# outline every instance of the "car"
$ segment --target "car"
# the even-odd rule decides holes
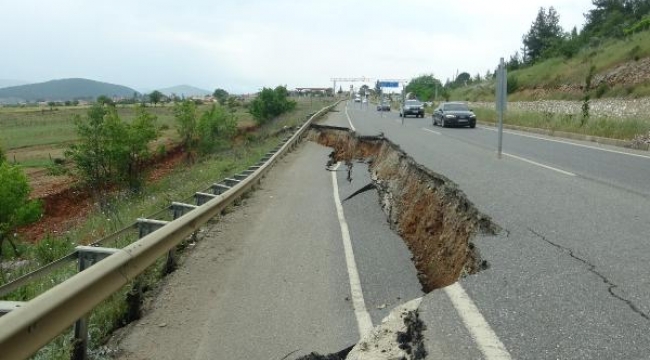
[[[368,102],[367,98],[363,98],[362,103],[364,103],[364,104]]]
[[[432,126],[440,125],[441,127],[456,126],[467,126],[471,128],[475,128],[477,118],[473,111],[469,108],[467,104],[463,102],[443,102],[434,111],[432,117]]]
[[[355,97],[354,102],[361,102],[361,98],[359,97]]]
[[[424,117],[424,107],[422,103],[418,100],[406,100],[400,112],[400,117],[405,117],[409,115],[414,115],[417,117]]]
[[[377,111],[389,111],[391,110],[391,106],[389,101],[387,100],[382,100],[377,106]]]

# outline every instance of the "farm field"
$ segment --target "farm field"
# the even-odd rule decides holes
[[[64,158],[64,152],[77,138],[74,120],[77,116],[84,117],[90,107],[86,106],[34,107],[0,107],[0,146],[5,150],[7,158],[10,162],[22,166],[29,179],[33,190],[32,197],[40,197],[54,193],[70,184],[75,179],[65,174],[53,175],[49,169],[53,165],[55,160]],[[147,111],[157,116],[157,123],[160,130],[160,137],[152,146],[157,149],[162,145],[167,149],[172,149],[178,142],[179,137],[175,126],[174,107],[170,104],[162,104],[157,106],[148,106]],[[240,106],[235,113],[240,128],[248,128],[254,126],[254,121],[245,108]],[[118,105],[117,110],[120,117],[128,121],[135,117],[135,105]],[[204,104],[197,107],[199,114],[208,109],[212,104]]]

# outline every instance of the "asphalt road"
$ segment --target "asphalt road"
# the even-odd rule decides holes
[[[263,181],[261,187],[230,214],[216,222],[177,271],[171,275],[143,318],[115,337],[114,341],[121,350],[121,359],[294,359],[313,351],[325,354],[337,352],[355,344],[364,330],[357,319],[361,312],[375,326],[397,305],[422,295],[409,251],[399,237],[391,231],[379,206],[376,192],[368,192],[343,200],[370,182],[364,163],[355,164],[350,182],[346,167],[335,171],[325,169],[330,149],[307,141],[280,161]],[[358,274],[358,289],[351,289],[350,266],[345,254],[341,225],[335,204],[332,174],[336,176],[344,217],[348,219],[348,231]],[[354,301],[357,295],[362,295],[363,309],[356,308]]]
[[[648,184],[641,180],[649,177],[650,158],[623,154],[616,148],[595,149],[593,144],[572,144],[507,133],[504,138],[504,149],[509,155],[498,160],[494,151],[497,135],[490,129],[433,129],[429,119],[400,119],[396,113],[381,113],[351,104],[347,110],[343,104],[323,121],[330,125],[353,126],[358,133],[369,135],[384,134],[420,163],[456,182],[477,207],[505,229],[499,236],[481,236],[474,242],[491,267],[450,287],[423,295],[406,245],[390,230],[374,190],[344,200],[370,182],[365,163],[355,163],[349,180],[346,168],[325,169],[330,150],[308,141],[278,163],[255,192],[230,214],[211,225],[179,270],[171,275],[143,318],[115,336],[123,359],[292,359],[311,352],[332,353],[356,343],[369,325],[376,325],[396,305],[424,295],[419,313],[426,326],[425,341],[430,359],[646,359],[650,357],[650,272]]]
[[[496,157],[496,132],[488,128],[465,129],[432,127],[430,118],[406,118],[403,123],[396,113],[378,113],[373,107],[350,103],[347,110],[348,117],[329,117],[327,124],[354,127],[359,134],[374,135],[380,133],[399,145],[418,162],[456,182],[481,211],[491,216],[505,231],[497,237],[481,237],[476,242],[483,256],[490,264],[490,269],[463,279],[460,283],[497,339],[505,346],[507,356],[490,354],[490,339],[472,327],[474,322],[452,304],[452,295],[441,290],[427,295],[421,306],[422,316],[427,324],[427,346],[433,358],[592,359],[596,358],[645,359],[650,357],[650,184],[650,156],[646,153],[509,131],[504,134],[504,158]]]

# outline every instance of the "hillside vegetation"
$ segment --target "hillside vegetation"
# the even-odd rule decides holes
[[[616,97],[637,98],[650,96],[650,30],[632,35],[624,39],[610,39],[597,46],[583,47],[573,58],[553,57],[527,67],[508,72],[509,101],[550,99],[565,100],[581,100],[585,92],[584,86],[589,71],[593,66],[593,75],[590,88],[587,92],[591,94],[590,98]],[[450,99],[469,101],[494,101],[494,79],[489,79],[480,82],[458,87],[450,91]]]
[[[560,14],[552,7],[540,9],[528,32],[523,34],[521,52],[517,51],[505,60],[508,73],[508,91],[511,100],[526,100],[553,99],[586,100],[604,97],[618,97],[637,98],[650,96],[650,0],[592,0],[593,7],[585,15],[585,24],[583,28],[566,31],[559,24]],[[462,73],[455,79],[446,83],[447,97],[460,100],[492,100],[494,91],[494,73],[489,71],[484,76],[478,75],[472,77],[467,73]]]

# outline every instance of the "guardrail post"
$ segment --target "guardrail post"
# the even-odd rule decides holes
[[[74,331],[73,348],[71,356],[72,360],[87,360],[88,336],[88,315],[86,315],[75,322]],[[78,246],[76,249],[78,256],[78,271],[80,272],[95,264],[95,263],[117,251],[117,249],[111,248],[92,247],[86,246]]]
[[[172,212],[173,220],[175,220],[183,215],[187,212],[195,209],[199,206],[194,205],[176,202],[172,202],[171,208]],[[169,274],[174,271],[177,267],[177,263],[175,254],[176,252],[176,245],[168,251],[167,260],[165,265],[163,269],[163,275]]]

